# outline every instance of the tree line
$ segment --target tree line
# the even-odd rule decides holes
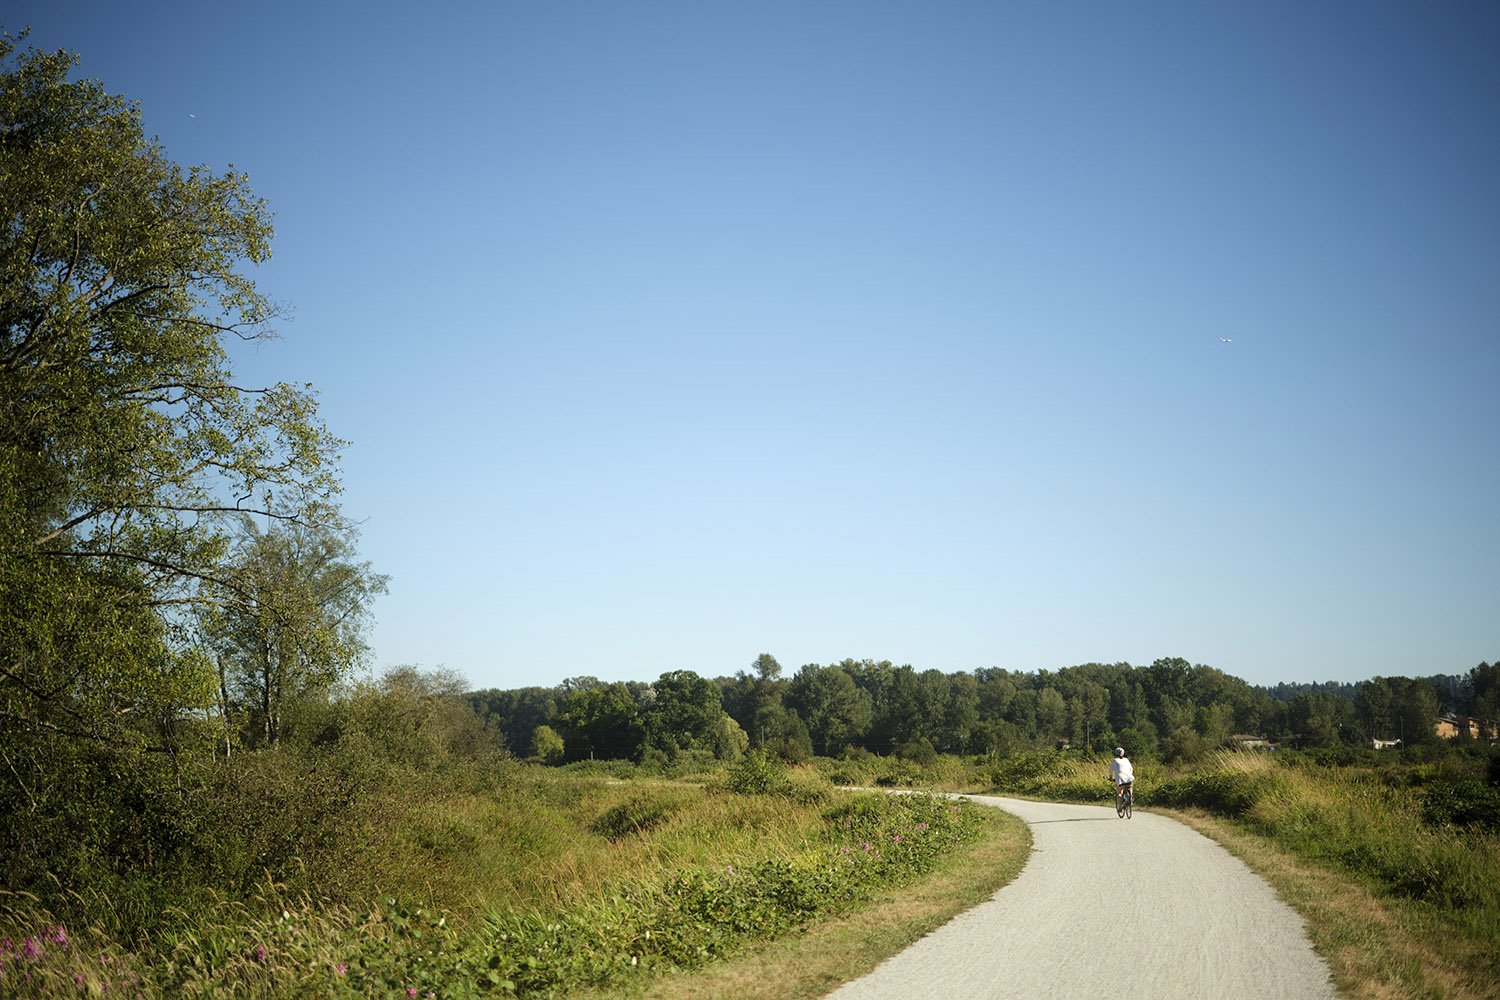
[[[1091,663],[1061,669],[1024,672],[993,668],[948,673],[865,659],[805,665],[788,678],[772,654],[762,654],[732,677],[705,678],[684,669],[663,674],[657,682],[605,682],[593,677],[573,677],[554,687],[474,691],[468,697],[475,710],[504,734],[514,752],[554,762],[591,758],[663,759],[689,749],[727,758],[757,746],[792,760],[857,751],[924,756],[935,753],[1003,754],[1012,750],[1061,745],[1105,751],[1119,744],[1134,753],[1183,760],[1246,735],[1303,748],[1369,744],[1374,738],[1426,744],[1436,740],[1435,721],[1442,712],[1500,718],[1500,664],[1481,663],[1463,675],[1376,677],[1359,683],[1256,686],[1208,666],[1177,658],[1160,658],[1148,666]]]

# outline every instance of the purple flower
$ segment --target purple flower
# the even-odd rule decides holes
[[[894,842],[901,842],[903,839],[902,835],[896,833],[893,838]]]
[[[414,998],[418,996],[418,990],[414,987],[407,987],[406,993],[409,998]]]
[[[43,949],[42,941],[39,938],[27,937],[23,945],[21,952],[22,956],[28,960],[34,960],[41,956]]]
[[[73,980],[76,986],[82,986],[86,980],[82,973],[74,973]]]
[[[66,945],[68,942],[68,937],[64,926],[58,925],[52,933],[51,940],[56,943]]]
[[[262,945],[258,945],[254,952],[254,956],[257,961],[262,963],[266,961],[268,956],[266,948]]]
[[[337,963],[336,970],[338,975],[342,976],[346,974],[348,969],[348,964],[343,962]]]

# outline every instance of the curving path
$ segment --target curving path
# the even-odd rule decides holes
[[[1113,809],[970,795],[972,801],[1009,810],[1030,824],[1034,851],[1018,878],[986,902],[949,922],[863,977],[829,994],[829,1000],[1002,1000],[1062,1000],[1066,998],[1182,1000],[1334,1000],[1327,967],[1311,948],[1299,916],[1276,898],[1268,885],[1224,849],[1176,821],[1138,810],[1130,821],[1116,819]]]

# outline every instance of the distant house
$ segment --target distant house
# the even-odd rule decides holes
[[[1402,741],[1398,739],[1394,740],[1372,739],[1372,748],[1376,750],[1400,748]]]
[[[1276,749],[1276,745],[1263,737],[1246,734],[1235,734],[1230,736],[1230,744],[1238,749],[1248,749],[1271,750]]]
[[[1466,716],[1441,716],[1436,723],[1436,736],[1445,739],[1453,739],[1465,734],[1474,739],[1484,739],[1493,742],[1500,738],[1500,733],[1495,722]]]

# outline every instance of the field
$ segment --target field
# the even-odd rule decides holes
[[[350,809],[324,842],[250,895],[202,892],[149,921],[138,906],[119,908],[101,893],[58,892],[49,900],[14,894],[0,908],[0,986],[8,995],[51,996],[558,996],[593,989],[632,991],[662,972],[693,969],[835,916],[850,914],[875,895],[912,883],[998,828],[975,808],[931,797],[840,792],[812,768],[790,770],[754,755],[740,765],[691,782],[539,768],[507,762],[463,785],[415,780],[388,784]],[[1024,855],[1024,835],[1007,826],[1015,863]]]

